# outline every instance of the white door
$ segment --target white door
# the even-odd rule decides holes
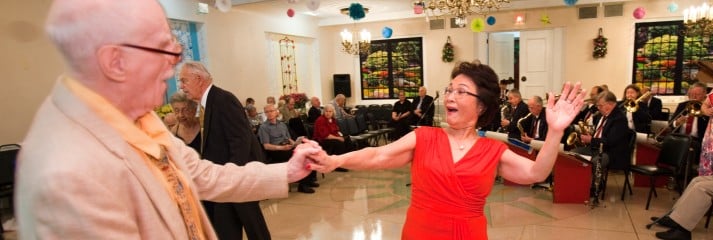
[[[558,52],[553,50],[554,44],[554,30],[539,30],[537,31],[524,31],[520,32],[520,54],[519,58],[520,62],[520,77],[519,81],[520,91],[524,100],[536,95],[544,98],[546,93],[551,91],[557,93],[560,89],[552,84],[559,81],[553,74],[555,58],[553,52]]]
[[[499,78],[498,80],[514,77],[514,47],[515,33],[511,32],[499,32],[497,33],[490,33],[488,39],[488,64],[496,73]]]

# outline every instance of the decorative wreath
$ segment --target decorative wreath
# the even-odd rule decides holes
[[[454,59],[454,48],[452,44],[451,43],[451,39],[449,35],[446,42],[444,45],[442,53],[442,60],[445,62],[452,62]]]
[[[606,56],[607,52],[607,38],[604,37],[602,28],[599,28],[599,30],[598,37],[594,39],[594,44],[593,57],[596,59],[603,58]]]

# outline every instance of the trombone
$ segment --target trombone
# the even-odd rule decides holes
[[[703,115],[702,110],[701,112],[702,102],[700,101],[694,100],[690,100],[685,103],[685,108],[675,116],[669,120],[665,128],[662,128],[658,133],[654,135],[654,139],[658,142],[663,142],[663,135],[667,133],[670,128],[672,128],[669,132],[674,132],[678,131],[683,124],[679,124],[678,126],[673,127],[676,120],[681,117],[686,116],[698,117]]]
[[[643,99],[644,99],[650,96],[652,94],[649,92],[647,92],[635,100],[628,99],[626,100],[622,103],[624,108],[627,112],[637,112],[639,108],[639,103],[643,101]]]

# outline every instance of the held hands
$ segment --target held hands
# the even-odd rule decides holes
[[[293,154],[287,164],[287,177],[289,182],[295,182],[307,176],[311,171],[310,166],[314,158],[318,158],[326,154],[322,149],[317,142],[303,138],[300,144],[295,147]]]
[[[571,83],[568,82],[564,84],[559,100],[555,101],[555,97],[554,94],[549,94],[549,98],[547,102],[546,115],[549,129],[557,131],[563,132],[566,127],[568,127],[574,118],[579,112],[583,105],[583,100],[587,91],[581,88],[581,83],[576,83],[573,87]]]

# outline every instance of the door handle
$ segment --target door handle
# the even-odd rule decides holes
[[[526,76],[522,76],[521,79],[522,82],[526,82],[527,81],[527,77]]]

